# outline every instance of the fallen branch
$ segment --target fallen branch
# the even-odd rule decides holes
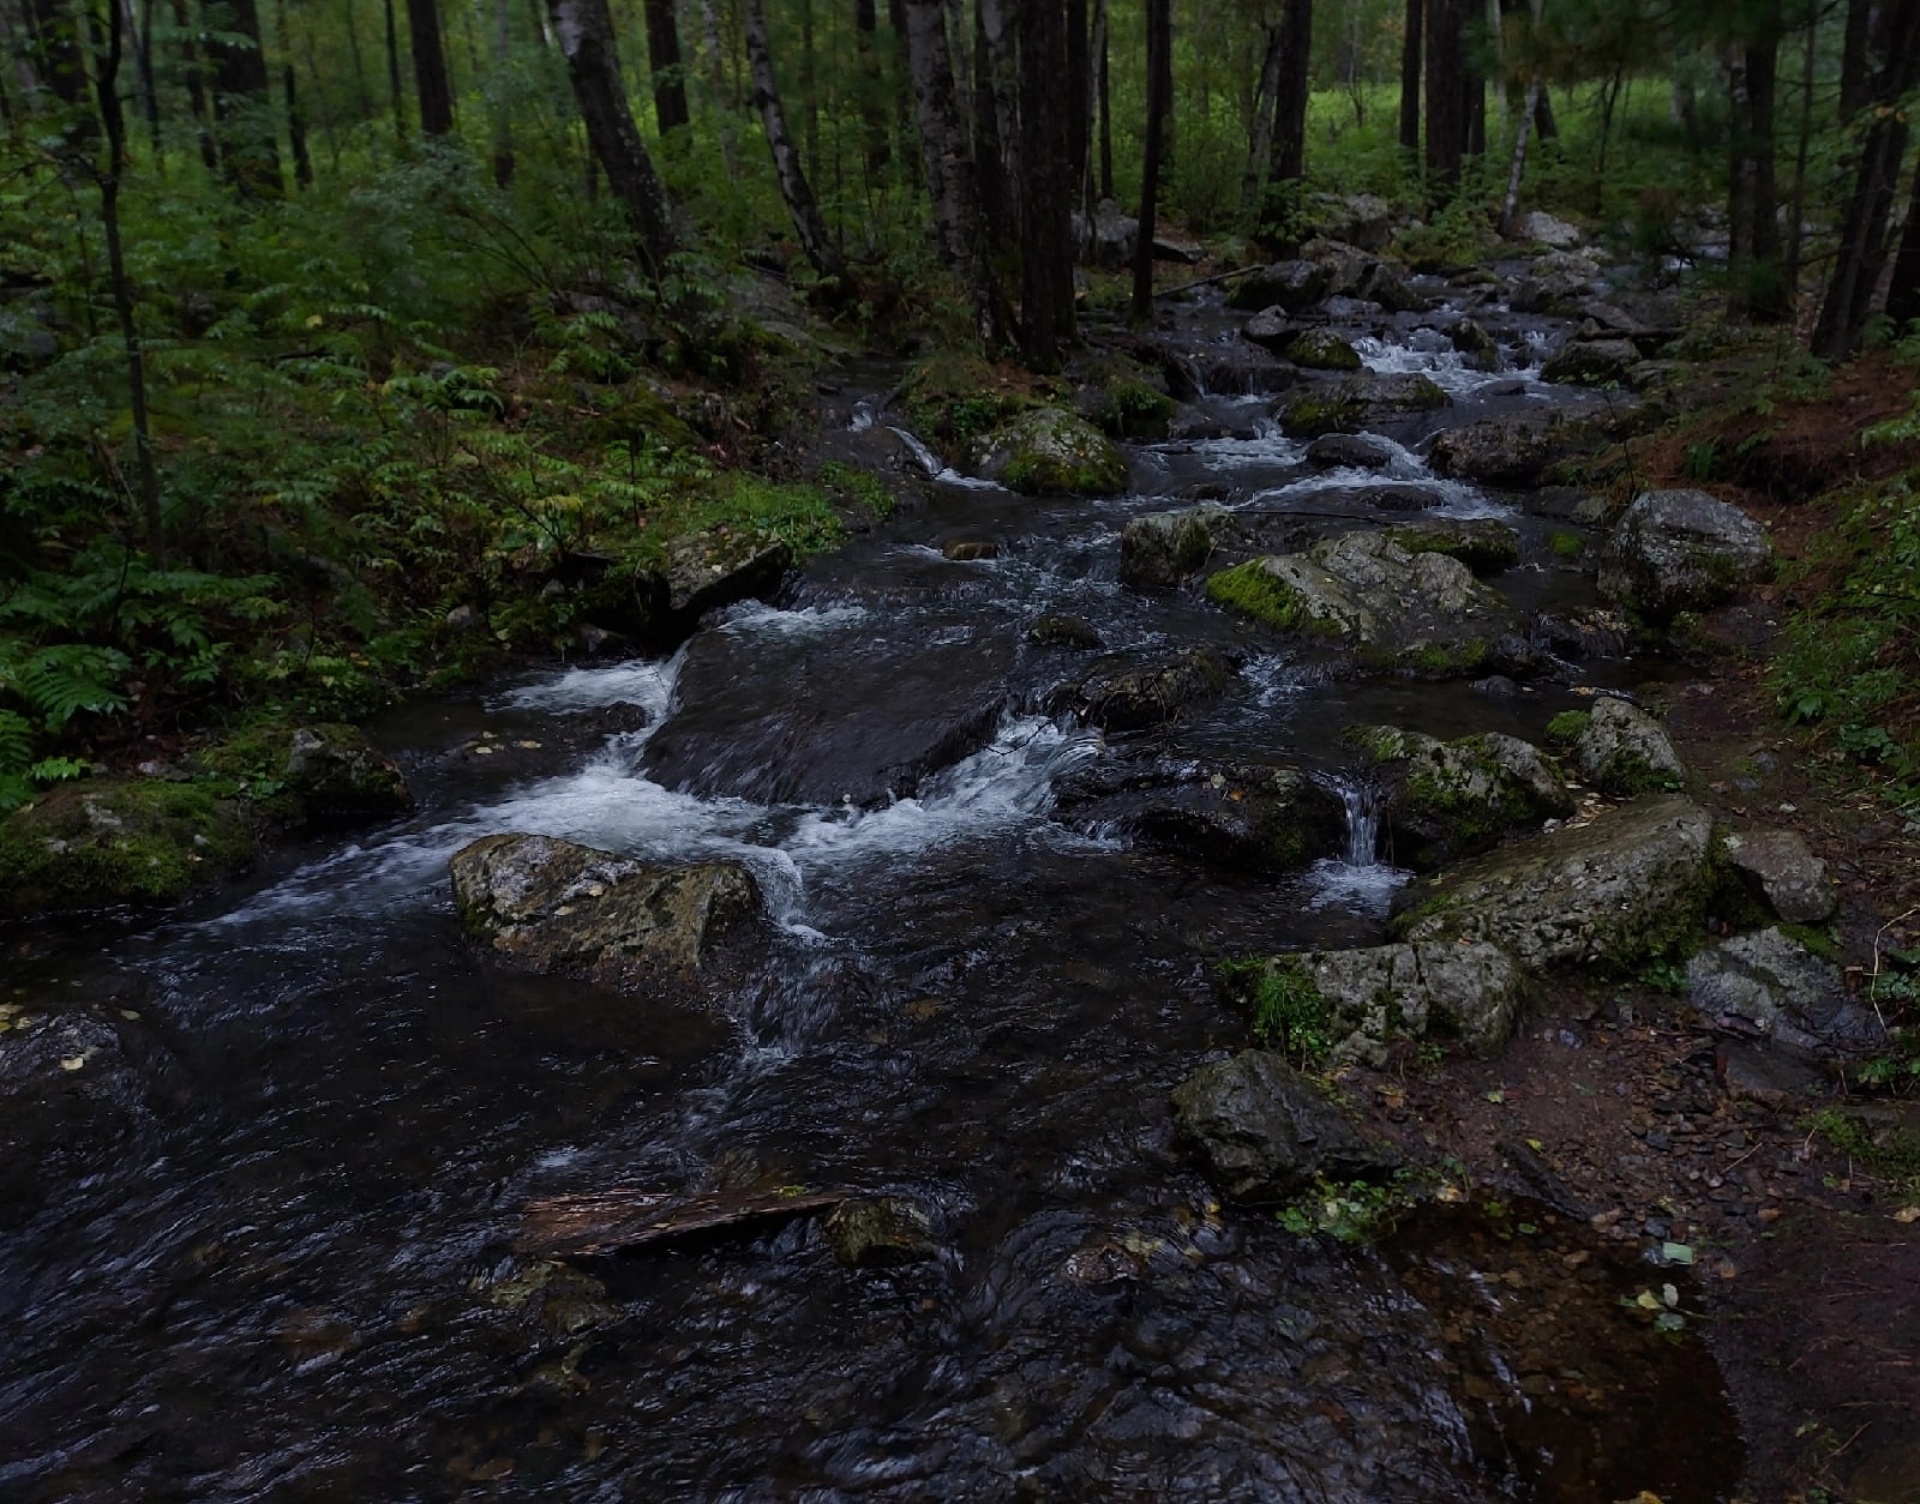
[[[813,1192],[798,1188],[743,1192],[712,1192],[696,1195],[618,1188],[610,1190],[537,1199],[526,1204],[516,1250],[548,1258],[597,1255],[662,1243],[697,1234],[749,1228],[835,1207],[847,1198],[845,1192]]]

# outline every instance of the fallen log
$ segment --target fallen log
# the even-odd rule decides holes
[[[743,1232],[840,1205],[849,1193],[811,1191],[797,1187],[770,1190],[709,1192],[696,1195],[618,1187],[598,1191],[535,1199],[524,1207],[516,1251],[547,1258],[599,1255],[667,1243],[680,1238],[739,1229]]]

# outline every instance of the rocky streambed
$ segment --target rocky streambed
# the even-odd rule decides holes
[[[1820,862],[1786,833],[1717,823],[1644,697],[1673,676],[1646,633],[1733,596],[1768,565],[1765,533],[1710,496],[1658,491],[1609,503],[1565,468],[1623,422],[1623,402],[1543,373],[1660,389],[1665,316],[1568,254],[1450,286],[1327,246],[1225,305],[1203,298],[1152,339],[1109,338],[1161,404],[1159,437],[1117,445],[1065,410],[938,454],[881,390],[828,395],[830,445],[916,493],[889,523],[795,573],[743,582],[671,659],[548,671],[476,699],[418,704],[374,729],[410,789],[411,814],[281,848],[249,881],[163,919],[14,935],[6,997],[0,1478],[14,1497],[1070,1498],[1716,1500],[1759,1486],[1740,1427],[1764,1402],[1722,1378],[1709,1342],[1718,1256],[1791,1170],[1791,1113],[1823,1088],[1815,1061],[1870,1039],[1875,1023],[1805,944],[1834,901]],[[1681,984],[1736,1048],[1731,1064],[1642,1002],[1641,972],[1693,951]],[[1646,1164],[1681,1132],[1709,1169],[1751,1150],[1760,1185],[1715,1201]],[[1329,1096],[1283,1027],[1255,1052],[1248,1003],[1263,985],[1318,1035],[1312,1064],[1346,1068]],[[1641,1148],[1551,1163],[1562,1144],[1620,1132]]]

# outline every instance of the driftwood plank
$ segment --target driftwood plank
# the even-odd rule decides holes
[[[840,1205],[848,1193],[783,1190],[703,1193],[695,1196],[630,1188],[613,1188],[599,1191],[536,1199],[524,1207],[520,1233],[515,1245],[520,1252],[547,1257],[586,1256],[665,1243],[681,1237],[776,1222]]]

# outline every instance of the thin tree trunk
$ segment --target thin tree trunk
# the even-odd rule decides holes
[[[1885,311],[1900,333],[1906,332],[1910,323],[1920,319],[1920,171],[1915,171],[1903,233],[1894,261]]]
[[[175,25],[182,38],[180,45],[183,79],[188,96],[190,112],[195,120],[198,149],[203,165],[210,174],[218,171],[219,159],[198,36],[193,27],[187,0],[171,0],[171,10]]]
[[[703,32],[708,60],[711,88],[719,121],[717,132],[723,160],[730,176],[737,176],[739,170],[736,134],[733,121],[737,104],[730,89],[725,64],[724,48],[714,0],[700,0]]]
[[[1813,119],[1813,101],[1816,78],[1818,15],[1810,11],[1806,20],[1801,83],[1801,107],[1785,261],[1784,280],[1788,297],[1797,309],[1803,247],[1807,181]]]
[[[1008,163],[1014,154],[1003,130],[1009,114],[1002,102],[1000,60],[1006,41],[991,34],[1002,24],[998,0],[977,0],[975,7],[975,51],[973,73],[973,152],[980,209],[989,257],[996,257],[1003,246],[1018,245],[1017,208],[1009,185],[1017,180],[1017,173]]]
[[[491,37],[493,78],[489,81],[487,96],[492,117],[490,124],[492,173],[497,187],[504,190],[511,186],[517,169],[516,150],[513,129],[513,115],[507,95],[508,71],[511,62],[512,44],[509,0],[493,0]]]
[[[231,16],[228,35],[238,35],[240,42],[209,41],[214,60],[214,114],[219,127],[221,164],[229,183],[243,198],[278,199],[285,193],[269,96],[269,80],[255,0],[226,0]]]
[[[1444,195],[1458,181],[1468,130],[1465,109],[1463,40],[1464,0],[1427,0],[1426,68],[1425,73],[1425,160],[1431,189]]]
[[[76,31],[76,18],[67,0],[28,0],[22,9],[29,36],[31,66],[39,84],[65,105],[79,106],[86,101],[88,79],[82,50]]]
[[[413,65],[423,134],[435,138],[446,137],[453,129],[453,101],[440,21],[436,0],[406,0]]]
[[[1421,81],[1423,74],[1423,48],[1425,13],[1423,0],[1406,0],[1401,66],[1401,81],[1399,107],[1399,146],[1417,157],[1420,149],[1421,103]]]
[[[160,492],[153,452],[142,346],[134,310],[131,280],[126,266],[119,214],[119,194],[127,155],[125,122],[118,91],[118,75],[125,42],[126,19],[121,6],[107,5],[108,46],[94,78],[98,107],[106,135],[107,165],[96,173],[114,302],[126,359],[142,513],[151,563],[156,570],[167,566]]]
[[[1075,324],[1071,214],[1074,192],[1069,104],[1073,94],[1061,84],[1069,62],[1063,0],[1021,0],[1017,11],[1022,143],[1021,346],[1028,368],[1043,372],[1058,370],[1060,344],[1074,340]],[[1143,226],[1143,237],[1151,241],[1151,228]]]
[[[1109,13],[1107,0],[1094,0],[1092,54],[1098,115],[1099,161],[1099,199],[1108,201],[1114,197],[1114,183],[1110,94]]]
[[[1739,47],[1730,67],[1732,114],[1729,208],[1729,312],[1763,321],[1778,321],[1786,312],[1785,288],[1781,274],[1774,161],[1773,121],[1780,33],[1779,14],[1776,6],[1746,45]]]
[[[1539,100],[1535,110],[1535,131],[1542,142],[1558,139],[1559,133],[1548,87],[1543,83],[1539,91]]]
[[[351,0],[346,0],[344,7],[345,24],[354,81],[354,123],[358,124],[371,118],[373,111],[370,92],[367,85],[363,53],[356,18],[357,5]]]
[[[819,129],[819,97],[813,0],[798,0],[800,7],[801,37],[801,65],[799,71],[803,132],[807,160],[817,165],[822,160]],[[765,25],[763,17],[762,28],[764,35]]]
[[[1070,193],[1085,214],[1090,231],[1092,223],[1090,164],[1091,120],[1091,71],[1089,49],[1089,17],[1087,0],[1065,0],[1065,100]]]
[[[822,279],[844,285],[848,279],[846,265],[827,230],[788,127],[774,75],[763,0],[743,0],[747,55],[754,88],[754,104],[760,115],[782,194],[806,257]]]
[[[133,46],[136,76],[143,116],[147,123],[150,146],[157,167],[163,172],[159,106],[152,65],[151,0],[147,10],[147,23],[142,25],[135,13],[133,0],[116,0],[122,6],[124,33]]]
[[[1870,95],[1873,76],[1869,56],[1870,34],[1874,8],[1873,0],[1848,0],[1844,28],[1838,103],[1838,116],[1843,123],[1852,119],[1867,102]]]
[[[1529,86],[1525,106],[1519,113],[1515,142],[1499,223],[1500,234],[1509,237],[1513,236],[1530,135],[1537,111],[1538,97],[1543,89],[1537,78]]]
[[[1279,24],[1263,26],[1265,40],[1262,65],[1253,104],[1248,158],[1241,189],[1241,209],[1243,217],[1252,222],[1258,211],[1262,194],[1271,164],[1274,123],[1274,105],[1280,86],[1284,27]]]
[[[679,35],[674,0],[644,0],[643,6],[651,84],[659,133],[663,136],[690,123]]]
[[[1311,88],[1310,69],[1313,10],[1312,0],[1286,0],[1282,25],[1282,63],[1275,99],[1273,178],[1279,182],[1296,182],[1304,177],[1306,120]]]
[[[909,63],[927,179],[933,202],[936,237],[943,263],[963,280],[973,297],[976,328],[982,352],[990,358],[1004,345],[1005,312],[987,252],[975,164],[966,151],[948,46],[942,0],[903,0]]]
[[[1151,318],[1153,267],[1152,243],[1156,232],[1159,186],[1166,121],[1171,108],[1169,55],[1171,50],[1171,0],[1147,0],[1147,62],[1148,80],[1145,136],[1143,158],[1139,232],[1136,240],[1130,318],[1141,325]]]
[[[861,120],[867,188],[870,193],[878,189],[891,158],[891,140],[887,114],[884,104],[884,85],[877,44],[878,14],[875,0],[855,0],[855,33],[859,116]]]
[[[282,84],[288,123],[289,141],[296,185],[303,189],[313,186],[313,172],[307,137],[307,122],[299,101],[294,60],[294,40],[289,18],[287,0],[276,0],[276,28],[282,55]]]
[[[407,135],[407,123],[394,0],[383,0],[385,31],[385,43],[393,117],[397,141],[404,143]]]
[[[652,273],[657,277],[677,248],[668,198],[644,145],[626,96],[607,0],[548,0],[554,31],[567,64],[569,79],[595,159],[604,170],[609,185],[627,214],[639,248]]]

